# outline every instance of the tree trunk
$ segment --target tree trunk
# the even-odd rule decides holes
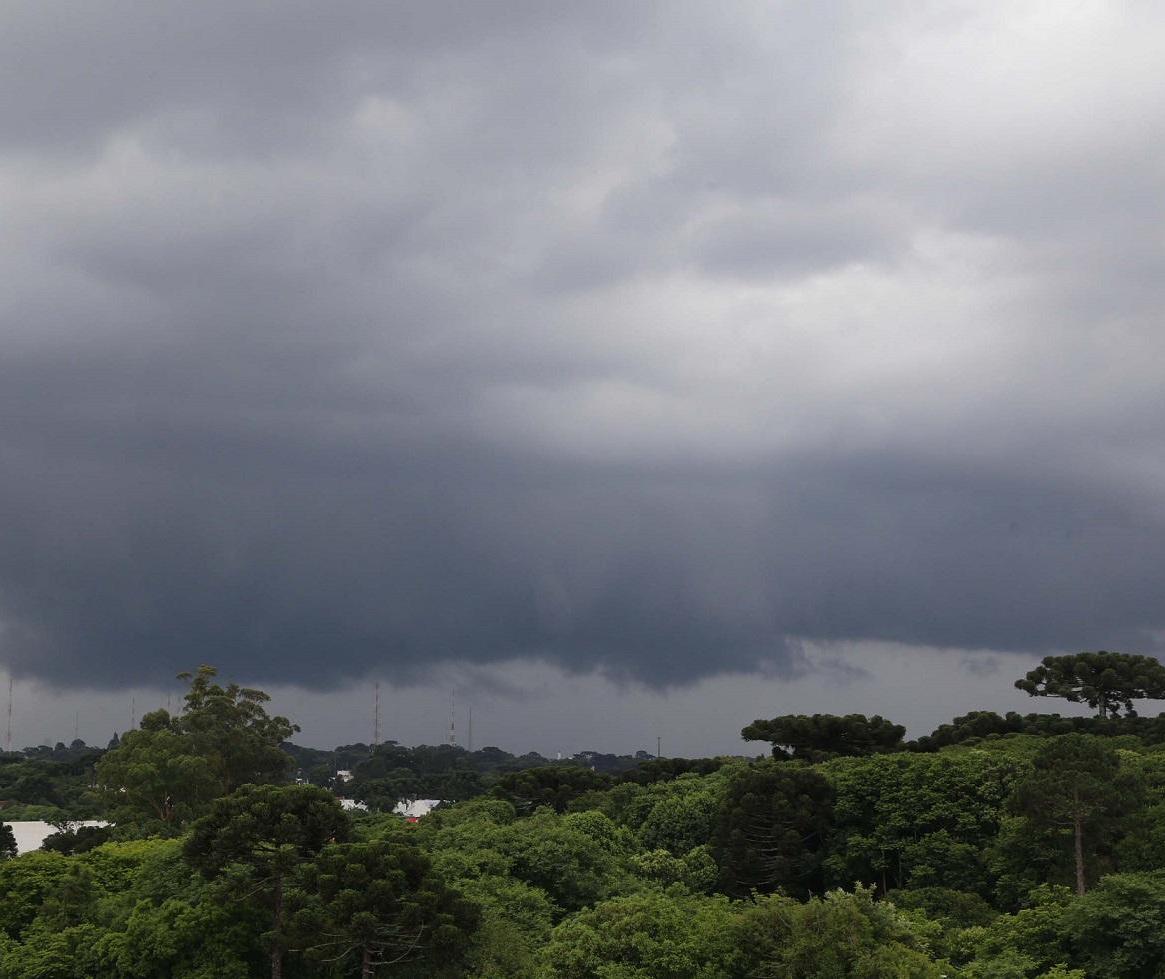
[[[272,979],[282,979],[283,973],[283,934],[283,897],[282,876],[277,876],[274,883],[273,906],[273,934],[271,954],[271,973]]]
[[[1078,815],[1074,817],[1074,837],[1076,881],[1076,890],[1078,895],[1083,895],[1086,890],[1084,863],[1083,838],[1083,818]]]
[[[374,979],[375,972],[372,960],[372,955],[371,950],[368,946],[364,946],[362,958],[362,979]]]

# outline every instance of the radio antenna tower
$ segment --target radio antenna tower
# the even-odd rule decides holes
[[[8,686],[7,717],[7,721],[5,745],[5,750],[10,752],[12,748],[13,699],[13,679],[10,675]]]
[[[472,707],[468,706],[468,718],[467,725],[468,729],[467,734],[467,751],[472,753],[473,749],[473,735],[472,712]]]
[[[130,730],[136,729],[136,695],[131,696],[131,721]]]
[[[450,717],[449,744],[454,747],[457,745],[455,723],[455,689],[452,689],[450,697]]]
[[[380,739],[380,685],[378,680],[374,686],[374,706],[373,737],[372,746],[373,752]]]

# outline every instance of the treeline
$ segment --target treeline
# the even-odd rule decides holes
[[[91,747],[75,739],[70,746],[60,742],[54,747],[44,746],[25,748],[22,752],[0,752],[0,819],[14,820],[71,818],[82,819],[95,817],[101,807],[93,792],[94,767],[105,750]]]
[[[345,813],[329,788],[289,781],[314,757],[281,749],[295,725],[266,713],[263,692],[219,683],[209,667],[194,675],[181,713],[153,712],[92,766],[93,793],[115,826],[97,837],[65,832],[47,850],[0,862],[0,977],[298,977],[381,976],[645,979],[818,979],[1134,979],[1165,975],[1165,747],[1152,720],[1129,715],[1135,701],[1165,696],[1165,679],[1140,657],[1093,653],[1047,660],[1021,681],[1032,694],[1090,703],[1096,720],[974,713],[939,728],[928,745],[904,743],[900,727],[876,716],[789,715],[754,721],[742,733],[773,744],[768,758],[644,759],[623,771],[543,760],[529,768],[504,753],[385,747],[314,759],[320,777],[342,759],[362,781],[472,772],[474,797],[439,809],[413,826],[385,811]]]
[[[377,809],[391,809],[399,801],[423,798],[459,802],[485,794],[506,775],[537,768],[565,765],[605,774],[617,774],[632,770],[653,757],[642,750],[634,755],[619,755],[589,751],[579,752],[566,759],[551,760],[534,751],[517,756],[492,745],[473,751],[453,745],[405,747],[392,740],[372,746],[363,743],[341,746],[331,751],[307,748],[286,742],[282,747],[294,758],[297,779],[328,788]]]
[[[360,742],[328,750],[305,747],[286,740],[279,747],[290,757],[289,778],[328,788],[377,809],[389,809],[402,800],[429,798],[457,802],[488,794],[514,774],[540,768],[573,768],[609,777],[592,780],[596,788],[620,781],[651,781],[661,772],[712,771],[723,762],[713,759],[658,759],[643,750],[627,756],[586,750],[563,759],[549,759],[534,751],[518,756],[493,746],[471,751],[451,745],[405,747],[392,740],[373,746]],[[931,734],[909,741],[904,738],[905,729],[880,717],[859,715],[794,715],[751,723],[742,731],[744,739],[771,741],[773,757],[810,761],[902,751],[933,752],[951,746],[1019,734],[1045,737],[1077,732],[1105,737],[1133,736],[1146,745],[1165,744],[1165,716],[1088,717],[974,711],[941,725]],[[95,766],[107,751],[121,746],[116,736],[105,749],[76,740],[69,745],[27,747],[18,752],[0,753],[0,818],[62,820],[96,819],[103,811],[95,786]],[[351,781],[336,778],[340,771],[351,773]]]

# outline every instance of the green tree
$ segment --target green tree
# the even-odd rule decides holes
[[[665,849],[660,849],[634,854],[630,861],[633,872],[640,877],[664,887],[679,883],[694,893],[707,893],[713,889],[719,877],[719,870],[712,856],[710,846],[703,845],[692,849],[681,856],[676,856]]]
[[[1071,905],[1065,912],[1065,930],[1074,953],[1072,964],[1084,968],[1088,976],[1098,979],[1131,979],[1165,975],[1165,871],[1146,874],[1116,874],[1105,877],[1085,897]]]
[[[488,874],[456,882],[457,889],[481,908],[482,917],[466,962],[468,975],[488,977],[492,979],[526,979],[534,973],[536,954],[547,942],[557,910],[547,894],[541,889],[501,874]]]
[[[0,823],[0,860],[9,859],[17,855],[17,846],[13,829],[8,824]]]
[[[0,866],[0,913],[7,939],[0,935],[0,973],[7,979],[71,979],[94,976],[140,979],[163,976],[173,979],[246,979],[262,972],[264,955],[258,938],[265,922],[246,904],[226,900],[183,861],[179,841],[156,839],[107,844],[69,859],[54,853],[32,853]]]
[[[939,979],[953,970],[945,969],[929,955],[930,941],[939,932],[936,924],[925,924],[898,911],[891,903],[875,901],[872,888],[857,888],[855,892],[833,891],[802,904],[777,895],[762,898],[746,912],[735,938],[749,966],[747,974],[782,979]]]
[[[964,749],[933,754],[900,753],[859,758],[838,758],[823,764],[818,769],[835,790],[833,826],[823,864],[828,885],[851,887],[856,882],[877,885],[883,890],[941,885],[988,894],[990,888],[985,856],[1005,817],[1007,801],[1025,766],[1020,760],[984,751]]]
[[[544,807],[529,817],[514,820],[512,807],[500,800],[477,800],[458,806],[436,819],[429,817],[411,833],[433,858],[436,869],[455,886],[464,889],[466,879],[489,876],[505,876],[544,891],[560,909],[573,912],[617,892],[629,875],[628,859],[634,850],[634,837],[597,810],[559,815]],[[470,818],[461,818],[460,810],[467,810]]]
[[[224,687],[215,681],[215,669],[204,665],[194,674],[179,675],[191,682],[182,714],[174,715],[162,709],[145,714],[138,730],[128,732],[96,763],[95,776],[107,809],[122,835],[133,832],[175,835],[187,822],[205,813],[212,799],[228,794],[241,784],[278,782],[285,778],[293,760],[279,745],[297,729],[286,718],[268,715],[263,705],[270,699],[265,693],[231,684]]]
[[[718,979],[729,974],[737,954],[734,937],[735,914],[731,905],[724,897],[699,897],[675,890],[666,892],[653,891],[611,899],[583,911],[557,926],[541,955],[541,975],[549,979],[607,979]]]
[[[642,818],[637,827],[637,835],[641,845],[648,849],[664,848],[676,856],[681,856],[696,847],[708,844],[713,836],[727,781],[720,778],[701,778],[694,776],[684,776],[671,782],[654,784],[636,803],[636,815],[641,812]]]
[[[48,836],[41,844],[41,849],[54,851],[69,855],[87,852],[109,841],[112,837],[113,828],[106,826],[76,826],[64,824],[57,832]]]
[[[290,874],[332,842],[345,842],[349,833],[350,821],[330,792],[311,785],[272,786],[246,786],[215,802],[210,813],[195,823],[183,851],[188,862],[210,879],[221,876],[233,867],[238,870],[226,881],[236,893],[249,895],[262,901],[271,913],[271,930],[268,937],[272,979],[281,979],[286,945],[284,883]]]
[[[5,896],[0,902],[0,931],[13,939],[18,939],[34,920],[43,907],[47,897],[54,892],[68,873],[69,861],[58,853],[37,852],[26,854],[18,859],[0,861],[0,893]]]
[[[228,794],[243,784],[260,784],[284,781],[293,761],[280,745],[300,729],[285,717],[268,714],[264,705],[271,700],[265,692],[231,683],[225,686],[216,682],[217,669],[203,664],[195,673],[180,673],[179,678],[189,680],[190,688],[185,697],[185,707],[177,722],[178,729],[192,737],[196,752],[208,759],[221,784],[221,794]]]
[[[1090,735],[1070,734],[1051,739],[1036,756],[1032,773],[1018,784],[1009,803],[1012,811],[1023,816],[1037,829],[1067,831],[1072,842],[1076,890],[1081,896],[1086,890],[1086,864],[1087,837],[1110,831],[1139,807],[1144,787],[1131,771],[1122,770],[1118,754],[1101,739]]]
[[[612,784],[611,776],[576,765],[556,765],[529,769],[504,775],[498,781],[494,790],[494,795],[512,802],[519,813],[530,813],[543,806],[548,806],[559,813],[565,812],[570,802],[584,793],[607,788]]]
[[[824,714],[811,715],[784,715],[767,720],[757,719],[743,729],[741,735],[745,741],[766,741],[771,743],[773,757],[800,759],[815,762],[838,756],[854,755],[861,756],[902,750],[905,728],[877,715],[870,717],[859,714],[841,716]]]
[[[1012,914],[1000,915],[984,926],[967,927],[955,941],[964,947],[954,957],[963,968],[958,975],[979,979],[1046,979],[1051,976],[1084,978],[1082,973],[1068,972],[1072,936],[1065,917],[1075,901],[1070,888],[1058,885],[1040,885],[1028,894],[1023,908]]]
[[[719,812],[712,850],[720,870],[720,886],[726,893],[743,896],[754,890],[767,893],[779,889],[794,895],[804,895],[819,886],[821,853],[831,824],[834,793],[828,782],[816,771],[792,764],[763,760],[732,776]]]
[[[293,902],[298,905],[292,917],[292,931],[301,947],[315,960],[344,964],[356,962],[364,979],[398,966],[423,961],[425,974],[434,977],[455,966],[464,955],[480,916],[478,909],[434,875],[429,859],[413,846],[384,843],[331,844],[298,870]]]
[[[1033,696],[1061,697],[1071,702],[1085,702],[1103,718],[1119,714],[1122,707],[1130,717],[1136,714],[1132,702],[1137,699],[1165,699],[1165,666],[1152,657],[1103,651],[1044,657],[1039,666],[1015,682],[1015,686]]]
[[[135,832],[142,835],[176,835],[188,821],[202,814],[221,789],[210,760],[200,752],[192,738],[178,729],[176,722],[165,710],[145,714],[140,729],[127,732],[121,739],[118,747],[106,753],[96,765],[96,781],[110,817],[123,835]]]

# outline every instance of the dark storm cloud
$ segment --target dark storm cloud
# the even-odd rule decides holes
[[[7,96],[0,107],[0,265],[6,285],[0,304],[0,656],[14,671],[66,684],[121,684],[213,660],[241,676],[328,685],[374,670],[414,679],[445,660],[480,665],[526,657],[669,685],[724,671],[806,670],[801,640],[878,640],[976,651],[1158,645],[1162,544],[1160,195],[1154,143],[1165,111],[1150,41],[1162,26],[1084,4],[1065,20],[1037,5],[959,8],[639,5],[307,5],[14,5],[0,38]]]

